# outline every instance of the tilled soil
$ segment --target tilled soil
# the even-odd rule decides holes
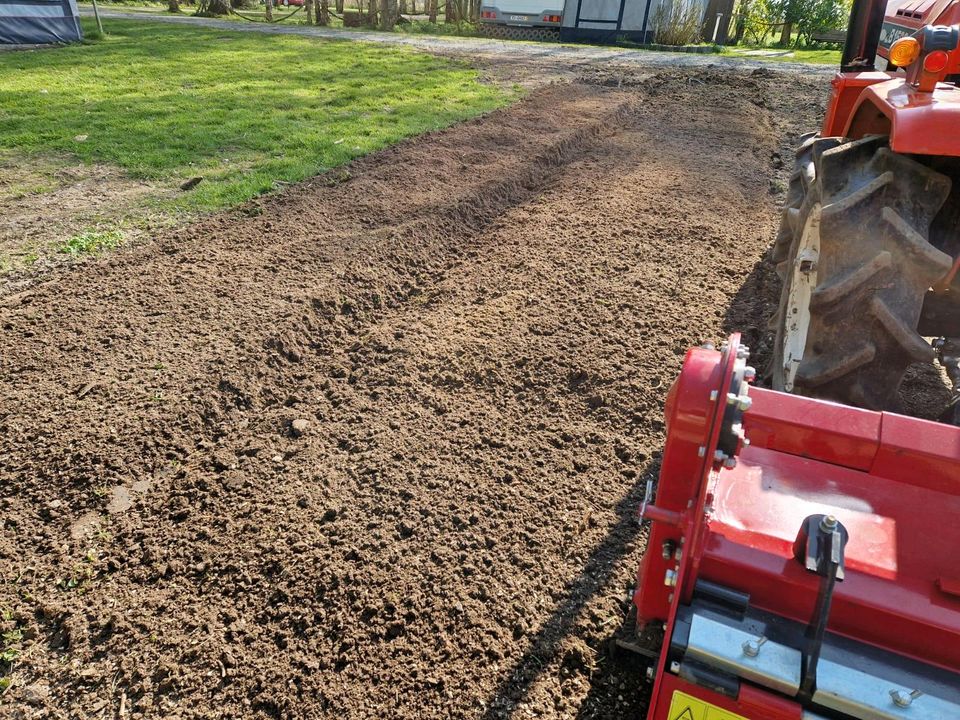
[[[664,439],[661,404],[687,347],[742,326],[756,345],[770,304],[770,272],[760,260],[774,232],[786,150],[799,133],[813,126],[826,85],[804,80],[701,69],[665,72],[613,87],[596,71],[584,82],[543,88],[512,108],[392,148],[284,194],[155,239],[0,300],[0,502],[3,629],[13,683],[0,698],[2,717],[259,718],[630,717],[644,709],[641,666],[613,661],[602,650],[627,608],[624,598],[643,545],[633,516]]]

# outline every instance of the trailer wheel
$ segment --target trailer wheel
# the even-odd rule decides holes
[[[805,162],[799,181],[804,184],[802,201],[788,220],[793,237],[779,269],[783,282],[779,311],[771,323],[776,329],[772,374],[774,388],[873,409],[889,408],[907,368],[912,362],[933,362],[933,349],[916,331],[926,291],[951,268],[952,258],[929,244],[929,227],[946,199],[952,184],[947,177],[907,157],[891,152],[884,137],[872,137],[848,143],[832,137],[807,139],[798,153],[798,163]]]

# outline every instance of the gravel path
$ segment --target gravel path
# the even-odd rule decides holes
[[[741,69],[767,68],[782,72],[818,76],[830,75],[834,67],[799,63],[771,62],[758,58],[736,58],[707,54],[675,53],[623,48],[508,41],[485,38],[437,36],[348,30],[319,27],[243,22],[186,16],[176,16],[130,11],[100,10],[103,19],[144,19],[156,22],[196,25],[235,31],[301,35],[322,38],[407,46],[438,54],[459,56],[481,61],[500,60],[512,63],[519,61],[550,65],[559,76],[579,67],[620,65],[655,68],[671,66],[703,67],[710,66],[728,66]],[[90,8],[82,8],[81,15],[92,15]]]

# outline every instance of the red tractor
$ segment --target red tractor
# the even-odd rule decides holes
[[[910,0],[885,12],[880,0],[858,0],[854,4],[840,72],[836,75],[822,130],[805,138],[799,149],[773,256],[784,284],[779,308],[772,324],[776,331],[772,375],[773,388],[873,409],[894,408],[902,377],[911,363],[933,361],[938,354],[954,383],[954,399],[945,419],[957,421],[958,364],[960,331],[960,98],[959,4],[950,0]],[[874,69],[878,53],[887,64],[883,70]]]
[[[693,348],[666,400],[667,438],[655,500],[651,482],[638,517],[650,527],[627,622],[616,643],[648,657],[652,693],[647,720],[960,720],[960,427],[956,427],[960,379],[960,90],[952,81],[960,77],[957,27],[928,23],[960,21],[960,5],[952,0],[919,0],[891,9],[886,18],[880,0],[854,0],[846,46],[822,130],[802,141],[773,255],[783,280],[771,374],[772,390],[752,386],[757,375],[737,334],[720,348]],[[954,386],[942,423],[895,414],[897,391],[908,365],[939,359]],[[887,67],[874,70],[878,50]]]

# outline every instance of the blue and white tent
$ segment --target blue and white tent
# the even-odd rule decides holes
[[[0,44],[33,44],[66,43],[80,40],[82,36],[79,20],[76,0],[0,0]]]

